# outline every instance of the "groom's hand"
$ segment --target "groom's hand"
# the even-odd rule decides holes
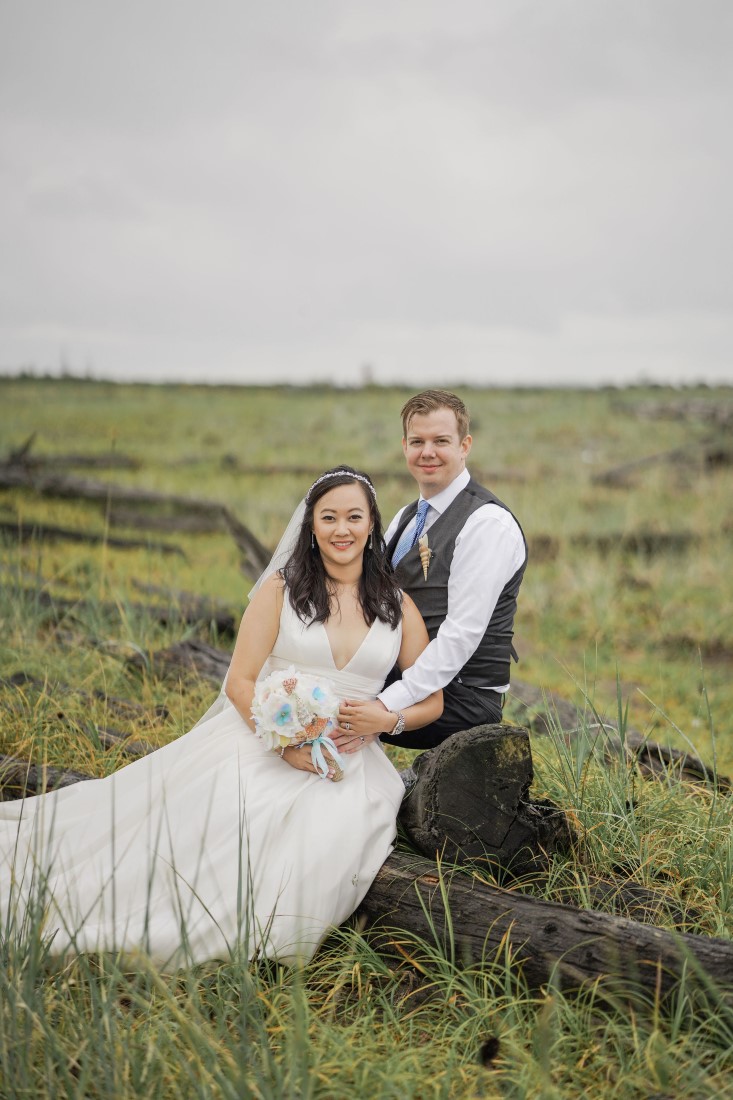
[[[359,751],[376,738],[390,726],[390,713],[381,701],[357,701],[343,700],[338,715],[339,725],[331,737],[340,753],[350,754]]]

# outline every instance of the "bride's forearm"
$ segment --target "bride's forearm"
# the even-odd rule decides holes
[[[255,686],[254,681],[240,679],[232,683],[228,681],[225,690],[226,695],[250,729],[255,733],[255,727],[251,712]]]
[[[405,719],[404,730],[416,730],[438,719],[442,713],[443,707],[442,691],[438,691],[419,702],[410,706],[402,712]]]

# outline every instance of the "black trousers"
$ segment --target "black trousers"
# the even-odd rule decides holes
[[[492,690],[473,688],[452,681],[443,689],[444,707],[442,715],[434,722],[417,730],[406,732],[394,738],[386,734],[381,735],[381,741],[395,745],[412,749],[427,749],[432,748],[446,740],[451,734],[483,724],[494,724],[500,722],[502,715],[503,695]],[[391,674],[387,682],[394,682],[400,675],[398,670],[397,675]]]

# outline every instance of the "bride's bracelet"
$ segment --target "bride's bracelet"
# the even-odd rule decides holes
[[[402,712],[398,712],[397,716],[397,720],[392,730],[389,734],[389,736],[400,736],[403,732],[405,728],[406,722],[405,716]]]

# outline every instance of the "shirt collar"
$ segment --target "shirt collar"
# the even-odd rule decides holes
[[[429,504],[438,514],[442,514],[453,502],[461,491],[467,486],[470,480],[470,474],[466,468],[443,490],[429,499]],[[420,500],[424,499],[421,495]]]

